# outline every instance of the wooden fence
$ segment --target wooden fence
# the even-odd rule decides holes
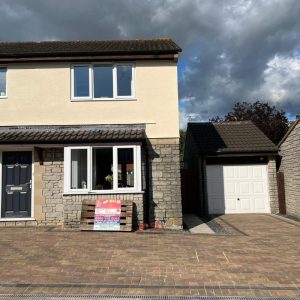
[[[279,209],[279,213],[282,214],[286,214],[286,210],[285,195],[284,177],[284,173],[282,172],[278,172],[277,175],[277,181],[278,193]]]
[[[195,171],[189,170],[181,169],[181,185],[182,203],[182,207],[183,213],[195,213],[195,206],[197,206],[198,191],[197,182],[197,175]]]

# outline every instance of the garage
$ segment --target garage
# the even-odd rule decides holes
[[[252,213],[270,213],[270,209],[268,188],[267,165],[263,164],[259,165],[208,165],[206,168],[208,207],[209,214]]]
[[[193,213],[199,215],[206,215],[260,213],[278,213],[278,197],[276,176],[276,159],[278,155],[278,149],[256,125],[249,121],[238,122],[212,123],[208,122],[202,123],[188,123],[184,156],[185,174],[191,174],[190,178],[185,176],[186,183],[182,181],[183,186],[190,186],[192,182],[196,184],[190,192],[185,190],[187,196],[183,194],[183,207],[184,213]]]

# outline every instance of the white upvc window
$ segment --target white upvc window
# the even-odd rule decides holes
[[[94,64],[77,64],[72,66],[71,71],[71,90],[72,100],[106,100],[117,99],[119,100],[134,99],[135,95],[135,66],[131,63],[96,63]]]
[[[7,67],[5,66],[0,66],[0,98],[6,98],[7,96]]]
[[[114,193],[137,192],[141,192],[141,152],[140,145],[120,145],[106,146],[69,147],[64,147],[64,193],[97,193],[101,194]]]

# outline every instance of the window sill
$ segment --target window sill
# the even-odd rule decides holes
[[[0,222],[11,222],[15,221],[13,222],[20,221],[35,221],[35,219],[33,218],[0,218]]]
[[[9,97],[7,96],[0,96],[0,99],[7,99]]]
[[[63,196],[72,195],[95,195],[118,194],[141,194],[145,193],[145,191],[129,190],[120,191],[116,191],[102,190],[101,192],[95,191],[90,192],[72,191],[65,192],[64,191]]]
[[[73,98],[72,97],[71,102],[102,102],[100,101],[108,102],[125,101],[137,101],[137,98],[93,98],[95,99],[87,98],[81,98],[83,99],[77,98]]]

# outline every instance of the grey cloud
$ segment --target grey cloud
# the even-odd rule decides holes
[[[275,80],[282,81],[280,76],[266,77],[265,72],[268,68],[268,64],[277,56],[294,59],[295,65],[299,61],[300,41],[300,0],[257,0],[253,1],[221,0],[117,0],[43,0],[0,0],[0,40],[103,39],[130,38],[148,38],[164,36],[171,36],[184,50],[181,56],[185,69],[179,83],[182,119],[184,123],[190,114],[196,119],[206,120],[214,115],[227,113],[236,100],[269,100],[295,116],[300,110],[300,95],[295,78],[300,78],[300,70],[294,68],[291,72],[298,73],[294,76],[288,76],[288,80],[283,84]],[[282,99],[273,98],[272,85],[284,90]],[[273,72],[280,72],[280,68]]]

